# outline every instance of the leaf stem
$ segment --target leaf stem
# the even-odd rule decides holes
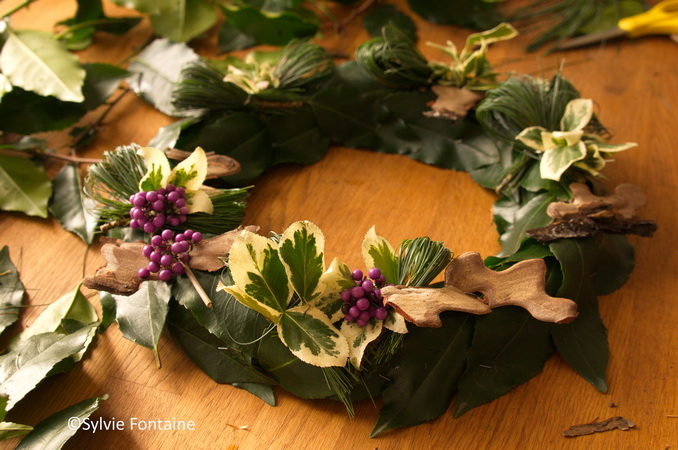
[[[0,149],[0,154],[8,156],[12,156],[26,158],[30,158],[34,156],[43,156],[49,158],[80,164],[92,164],[99,163],[103,160],[94,158],[84,158],[75,156],[52,153],[41,153],[33,151],[22,151],[10,149]]]
[[[2,17],[8,17],[15,13],[16,12],[28,6],[36,0],[26,0],[21,4],[15,7],[8,12],[3,15]]]
[[[182,262],[186,274],[196,291],[203,301],[207,308],[212,308],[212,302],[207,294],[188,265]]]
[[[70,33],[77,31],[81,29],[90,27],[98,25],[103,25],[115,23],[117,22],[115,18],[107,18],[103,19],[98,19],[86,21],[79,23],[69,27],[55,35],[55,39],[59,40],[63,38]],[[32,0],[30,1],[36,1]]]

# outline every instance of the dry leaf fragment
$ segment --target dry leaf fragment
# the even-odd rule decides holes
[[[102,290],[120,295],[130,295],[138,291],[142,281],[137,274],[138,270],[148,264],[148,259],[142,254],[142,250],[146,243],[142,242],[127,243],[118,239],[102,238],[103,244],[101,251],[108,265],[100,268],[92,275],[86,277],[82,282],[86,287],[97,290]],[[213,271],[221,269],[225,266],[219,259],[228,253],[236,236],[242,231],[243,226],[225,233],[203,240],[194,246],[190,254],[189,267],[196,270]],[[257,226],[248,226],[243,229],[257,233],[259,227]],[[152,274],[149,280],[158,280],[157,275]]]
[[[574,437],[592,434],[598,432],[603,432],[617,429],[625,431],[635,427],[635,423],[632,421],[618,416],[616,417],[612,417],[603,421],[571,426],[569,429],[562,432],[563,436],[568,437]]]
[[[577,315],[576,303],[568,299],[548,296],[545,291],[546,266],[543,260],[537,259],[523,261],[502,272],[496,272],[485,267],[479,254],[475,252],[467,252],[452,260],[445,273],[445,287],[441,289],[392,287],[381,289],[387,304],[393,306],[403,317],[419,326],[440,327],[441,323],[438,315],[444,311],[461,311],[476,314],[486,314],[496,307],[511,305],[523,307],[535,318],[542,321],[561,323],[571,322]],[[469,293],[483,293],[483,299]]]
[[[424,112],[424,116],[438,118],[446,118],[455,121],[465,117],[470,109],[474,107],[478,102],[484,98],[483,94],[475,91],[449,86],[434,85],[431,89],[437,95],[437,99],[429,104],[431,111]]]

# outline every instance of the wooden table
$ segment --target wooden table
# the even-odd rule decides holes
[[[653,239],[629,238],[636,249],[637,266],[624,288],[600,299],[601,312],[608,329],[611,354],[608,369],[609,393],[601,394],[571,370],[557,355],[551,358],[540,375],[501,398],[454,420],[451,411],[431,423],[386,433],[375,440],[368,439],[379,409],[367,400],[356,405],[356,418],[349,420],[342,404],[332,401],[305,401],[277,389],[277,407],[270,407],[244,391],[214,382],[192,363],[167,335],[161,338],[162,369],[157,370],[152,352],[125,340],[115,325],[96,339],[85,360],[68,373],[50,378],[12,410],[9,420],[33,425],[48,415],[88,397],[110,394],[93,418],[195,421],[195,431],[142,431],[79,432],[67,445],[74,448],[424,448],[678,448],[678,308],[676,302],[678,267],[674,260],[678,241],[676,195],[678,183],[678,45],[665,37],[653,37],[551,55],[523,53],[528,36],[492,46],[489,57],[499,71],[551,75],[559,63],[584,97],[593,98],[601,121],[617,134],[612,142],[636,141],[639,148],[620,154],[606,170],[609,186],[626,181],[642,187],[650,201],[642,216],[656,220],[660,228]],[[360,242],[371,225],[392,242],[423,235],[445,242],[457,254],[474,249],[485,256],[498,252],[497,236],[490,214],[495,195],[477,186],[467,174],[427,166],[403,157],[334,147],[321,162],[309,167],[287,166],[275,168],[260,179],[249,201],[245,223],[261,225],[262,232],[281,231],[294,220],[308,219],[320,226],[326,237],[326,258],[338,256],[351,266],[361,265]],[[28,291],[27,303],[37,306],[21,313],[21,326],[30,325],[43,306],[76,287],[84,273],[91,273],[103,263],[98,246],[88,249],[77,237],[61,229],[54,219],[44,220],[3,212],[0,216],[0,245],[8,245]],[[102,151],[133,142],[145,145],[161,126],[172,121],[130,94],[108,116],[97,139],[84,156],[99,156]],[[82,61],[118,62],[152,33],[146,20],[125,37],[97,35],[95,45],[80,53]],[[50,30],[56,21],[72,16],[76,2],[68,0],[40,1],[12,17],[14,27]],[[637,429],[566,439],[560,433],[571,425],[604,419],[618,415],[635,421]],[[467,31],[452,27],[435,26],[416,18],[422,41],[463,43]],[[367,37],[357,21],[340,41],[329,32],[325,42],[330,49],[348,52]],[[215,45],[198,41],[201,54],[213,54]],[[130,14],[105,2],[109,15]],[[442,57],[434,49],[421,47],[427,57]],[[20,1],[5,0],[0,6],[4,12]],[[355,206],[377,197],[369,210]],[[60,134],[48,134],[52,142],[64,141]],[[87,290],[96,306],[96,293]]]

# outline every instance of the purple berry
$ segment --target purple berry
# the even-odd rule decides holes
[[[383,298],[383,296],[380,289],[375,289],[374,292],[375,297],[379,300],[382,300]]]
[[[152,224],[157,228],[159,228],[163,226],[165,222],[165,218],[162,214],[155,216],[152,221]]]
[[[151,254],[153,251],[153,246],[151,245],[145,245],[142,251],[143,255],[148,258],[149,258]]]
[[[181,223],[179,219],[176,217],[171,217],[170,216],[169,221],[171,225],[171,226],[176,227]]]
[[[202,235],[201,233],[196,231],[192,235],[192,241],[194,244],[198,244],[202,239]]]
[[[176,254],[183,253],[183,246],[182,244],[187,241],[183,241],[181,242],[174,242],[171,246],[171,251]]]
[[[370,313],[367,311],[362,311],[358,317],[359,320],[364,321],[366,322],[370,320]]]
[[[159,279],[166,282],[170,281],[173,277],[173,275],[172,271],[167,269],[162,269],[158,274]]]
[[[351,307],[352,306],[347,303],[346,303],[342,305],[341,310],[344,315],[348,315]]]
[[[132,204],[136,207],[140,208],[146,205],[146,198],[144,198],[141,194],[144,192],[140,192],[133,197]]]
[[[384,307],[380,307],[376,309],[374,313],[374,317],[379,320],[384,320],[388,316],[388,312],[386,308]]]
[[[379,269],[375,267],[369,270],[368,273],[369,278],[373,279],[374,280],[378,280],[381,276],[382,275],[380,269]]]
[[[161,236],[164,240],[171,240],[174,236],[174,234],[172,230],[166,229],[162,231]]]
[[[381,274],[377,281],[377,284],[381,286],[383,286],[386,282],[386,280],[384,276],[382,275]]]
[[[365,294],[365,290],[361,287],[358,286],[351,288],[351,294],[353,297],[354,298],[358,299],[364,296]]]
[[[176,187],[175,191],[182,197],[185,195],[185,189],[182,187]]]
[[[179,208],[181,216],[182,215],[184,215],[188,214],[188,208],[185,206],[183,206]]]
[[[194,232],[192,230],[188,229],[184,231],[183,234],[186,240],[191,240]]]
[[[154,251],[150,254],[149,259],[153,262],[158,263],[160,262],[163,255],[159,252],[158,251]]]
[[[164,195],[166,193],[166,189],[161,187],[162,188],[159,188],[155,191],[159,194],[157,195]]]
[[[181,253],[183,254],[179,255],[179,260],[185,263],[188,261],[189,257],[190,256],[186,253]]]
[[[173,264],[171,269],[174,274],[179,275],[179,276],[184,274],[185,273],[185,269],[183,265],[179,262],[177,262]]]
[[[146,193],[146,201],[151,202],[151,203],[156,201],[158,198],[158,193],[155,191],[150,191]]]
[[[356,317],[360,316],[361,312],[356,306],[352,306],[349,310],[349,315],[353,317]]]
[[[152,273],[157,273],[160,269],[160,267],[158,263],[154,262],[149,262],[148,267],[147,265],[148,270]]]
[[[161,256],[159,263],[162,265],[160,266],[169,266],[172,264],[173,260],[172,256],[168,254],[166,254]]]
[[[179,221],[180,223],[184,223],[188,220],[187,219],[186,215],[183,215],[179,216]]]
[[[176,202],[174,202],[177,207],[181,208],[186,206],[186,203],[184,199],[183,198],[179,198]]]
[[[133,207],[130,211],[130,217],[134,219],[140,219],[144,218],[145,214],[144,214],[143,210],[137,207]]]
[[[157,247],[163,244],[164,240],[163,239],[160,235],[156,235],[151,238],[151,245]]]
[[[349,302],[352,298],[351,291],[347,289],[341,292],[341,299],[345,302]]]
[[[363,278],[363,273],[361,270],[357,269],[353,271],[351,275],[354,280],[359,281]]]
[[[183,233],[179,233],[174,237],[175,242],[180,242],[185,240],[186,239],[184,234]]]
[[[364,291],[368,293],[372,291],[374,287],[373,282],[370,280],[366,280],[362,282],[362,286],[361,286]]]
[[[143,226],[143,228],[145,232],[150,234],[156,231],[156,227],[150,222],[146,222]]]
[[[365,311],[370,308],[370,303],[368,299],[363,297],[363,298],[358,299],[356,302],[356,307],[361,311]]]
[[[172,184],[168,184],[166,187],[166,192],[169,193],[176,190],[176,186]]]
[[[360,318],[356,320],[356,325],[363,327],[367,326],[369,319],[365,320],[361,320]]]
[[[142,279],[148,278],[150,276],[150,272],[148,268],[142,268],[138,270],[138,277]]]
[[[175,203],[180,199],[180,195],[175,191],[171,192],[167,195],[167,200],[173,203]]]
[[[164,211],[165,207],[165,203],[164,202],[160,200],[155,200],[157,201],[153,202],[152,207],[154,211],[160,212]]]
[[[347,322],[353,322],[354,318],[348,314],[344,316],[344,320]]]
[[[130,221],[130,227],[134,229],[138,229],[142,227],[135,218]]]
[[[181,245],[181,252],[186,252],[190,250],[190,243],[187,241],[182,241],[178,243]]]

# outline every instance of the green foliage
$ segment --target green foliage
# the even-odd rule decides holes
[[[8,396],[3,394],[4,395],[0,395],[0,440],[8,439],[19,436],[22,436],[29,433],[34,428],[30,426],[4,421],[6,413],[6,408],[8,400]]]
[[[19,157],[0,155],[0,209],[8,211],[19,211],[32,216],[47,218],[47,204],[52,192],[51,184],[42,167],[36,165],[29,159]]]
[[[19,274],[17,269],[10,259],[9,248],[4,246],[0,252],[0,333],[4,332],[7,328],[18,320],[25,292],[25,287],[19,278]]]
[[[118,17],[112,18],[105,15],[101,0],[77,0],[78,7],[75,16],[59,23],[69,27],[60,33],[57,38],[63,40],[69,50],[80,50],[89,46],[93,40],[93,36],[96,31],[103,31],[118,35],[124,34],[141,21],[141,17]]]
[[[150,21],[155,32],[162,37],[169,39],[176,42],[187,42],[200,35],[205,32],[215,24],[217,20],[217,15],[211,3],[205,0],[184,0],[186,1],[176,2],[173,9],[157,14],[150,14]]]
[[[383,27],[390,23],[397,29],[407,36],[410,41],[417,42],[417,29],[416,25],[410,16],[400,10],[393,5],[387,4],[379,4],[369,10],[363,21],[363,25],[369,34],[374,37],[381,35]]]
[[[75,165],[67,164],[60,170],[53,182],[54,193],[50,206],[50,211],[57,219],[65,229],[78,235],[85,243],[89,244],[93,242],[98,222],[98,215],[95,208],[96,202],[91,198],[84,196],[80,175]]]
[[[433,23],[440,24],[449,24],[481,30],[488,29],[500,23],[504,20],[496,9],[495,2],[484,0],[408,0],[408,4],[413,11],[427,20]]]
[[[452,258],[452,254],[450,250],[444,247],[444,243],[430,240],[428,237],[420,237],[412,240],[408,239],[402,242],[398,250],[399,270],[396,284],[410,286],[428,286],[447,266]]]

